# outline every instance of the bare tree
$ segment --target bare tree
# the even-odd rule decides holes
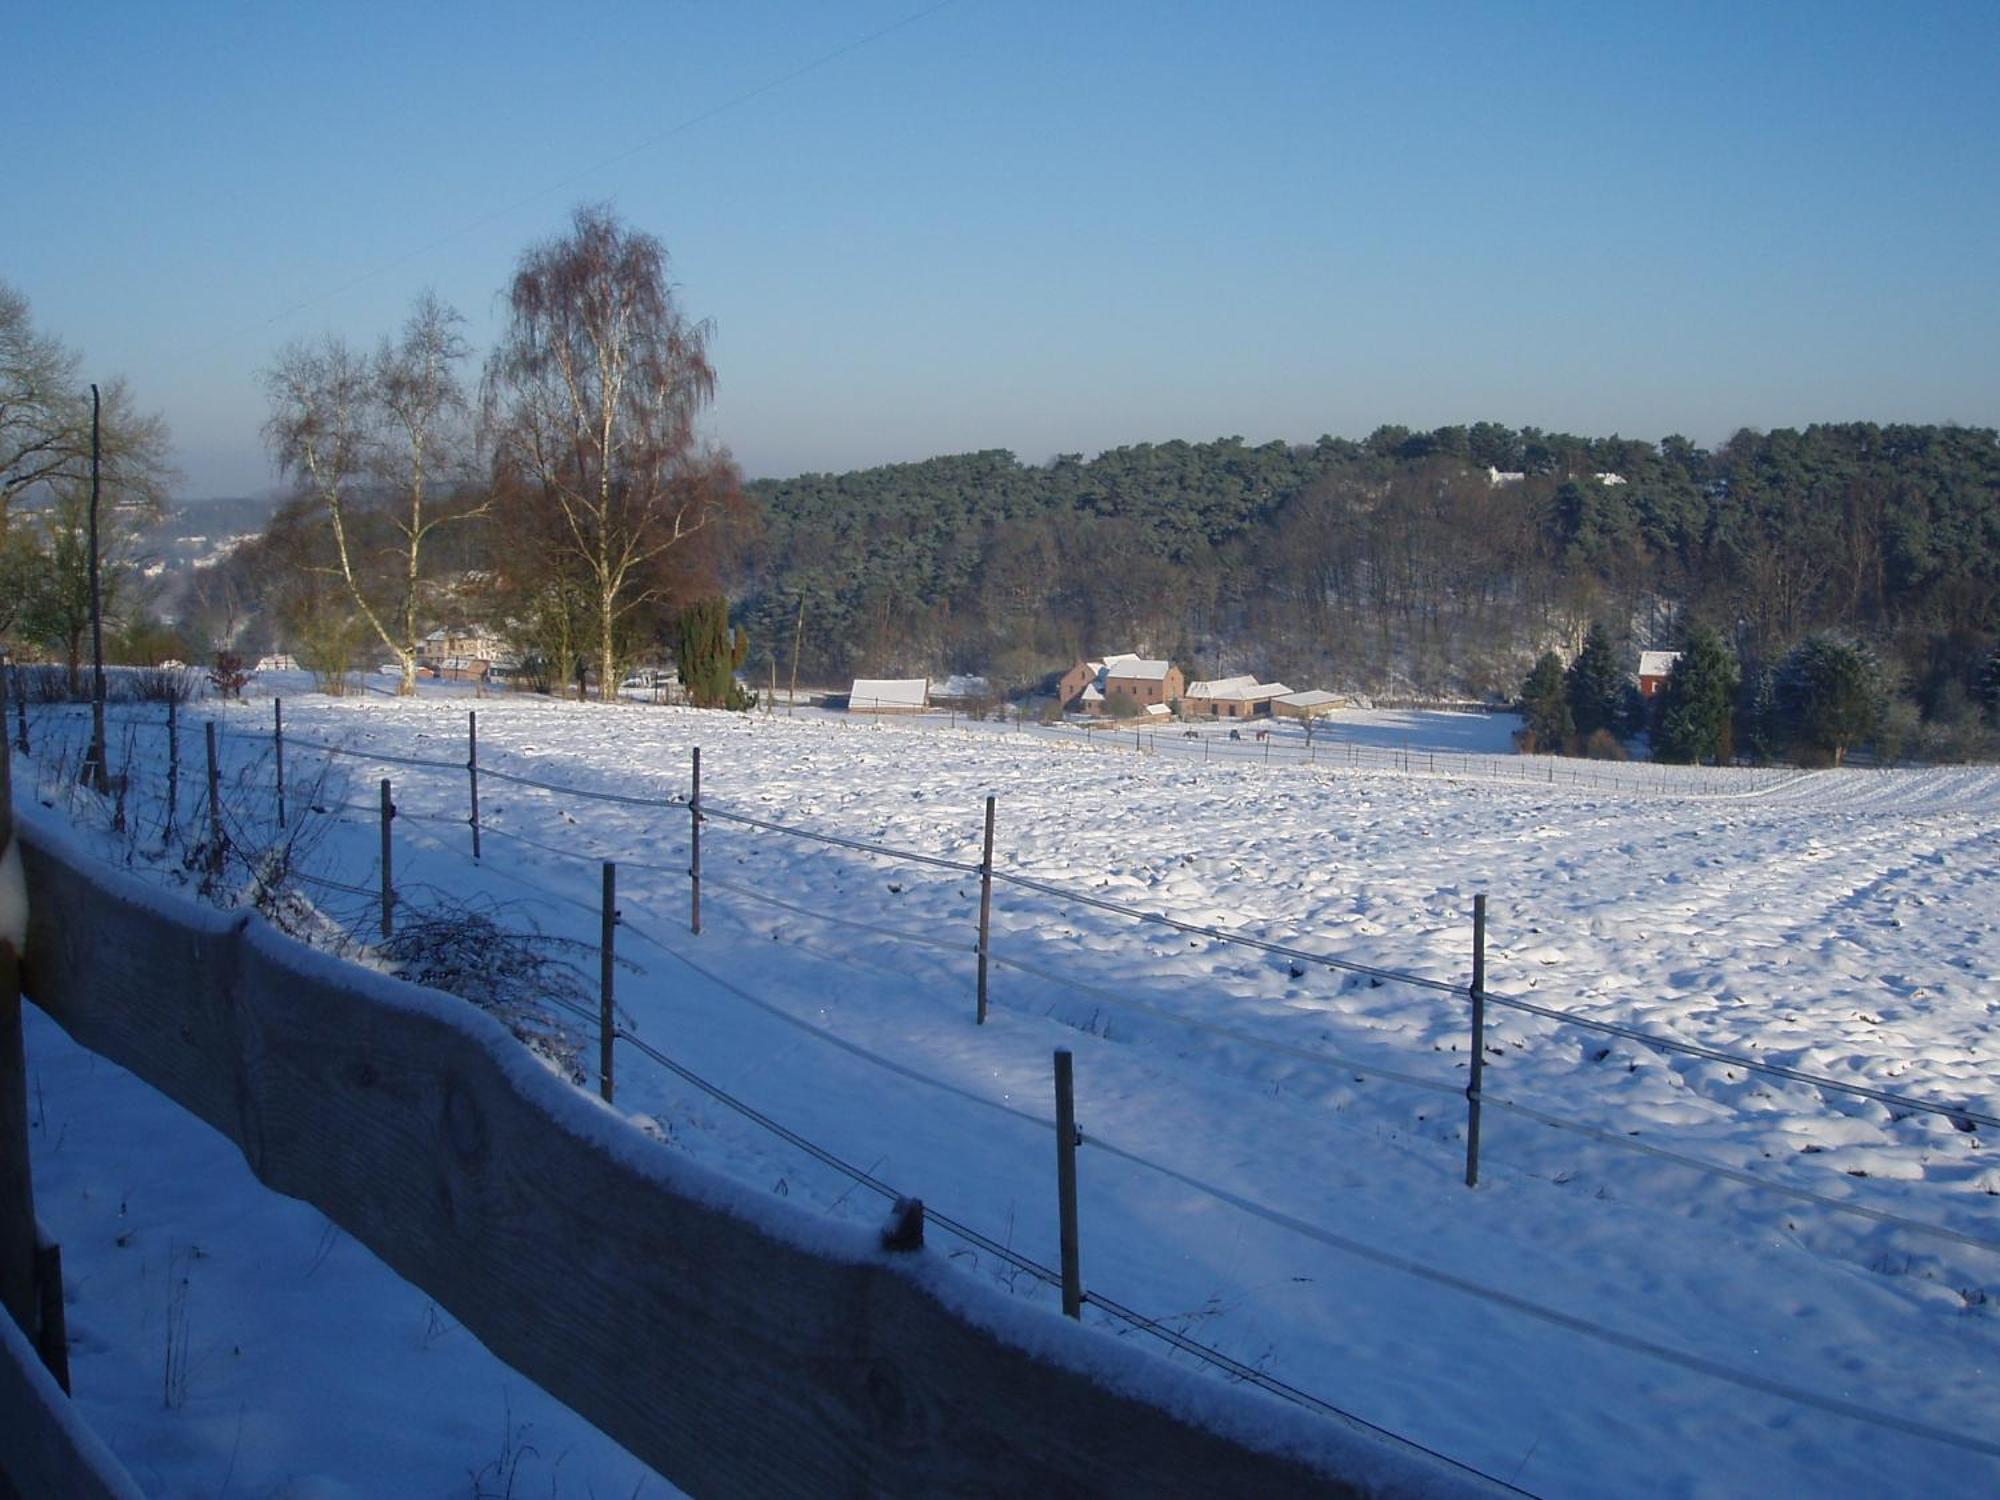
[[[469,407],[456,370],[468,353],[456,313],[428,293],[419,299],[398,341],[386,341],[372,361],[364,358],[335,336],[288,346],[264,377],[270,408],[264,434],[280,472],[295,480],[324,514],[333,548],[333,564],[365,623],[400,665],[399,692],[414,693],[420,637],[424,542],[439,524],[482,512],[484,507],[435,509],[437,482],[464,468]],[[384,524],[395,539],[379,562],[368,536]],[[394,503],[376,504],[383,494],[394,494]]]
[[[556,544],[573,557],[590,593],[600,693],[607,701],[616,694],[621,619],[661,595],[664,556],[725,514],[734,467],[697,447],[696,419],[713,398],[715,376],[707,356],[708,325],[687,319],[669,287],[667,251],[656,237],[627,228],[607,206],[576,209],[569,233],[526,251],[508,293],[509,325],[487,368],[486,399],[494,424],[496,477],[503,488],[524,490],[554,514]]]
[[[57,339],[34,329],[25,297],[0,283],[0,533],[16,499],[63,480],[87,481],[91,454],[91,409],[87,385],[80,380],[78,357]],[[122,379],[102,385],[102,486],[114,505],[127,510],[158,510],[174,478],[166,426],[158,416],[138,412]]]
[[[426,510],[440,484],[455,488],[471,451],[466,433],[471,411],[457,371],[470,351],[460,332],[462,316],[427,292],[418,299],[398,341],[382,345],[374,364],[374,385],[383,424],[377,459],[385,482],[393,486],[401,498],[388,517],[399,539],[400,578],[397,617],[401,644],[392,644],[402,669],[399,693],[415,692],[423,545],[430,532],[442,524],[485,514],[486,505]]]

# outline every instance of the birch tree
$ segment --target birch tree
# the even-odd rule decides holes
[[[484,506],[439,508],[437,490],[464,470],[469,406],[457,371],[468,353],[455,312],[428,294],[419,299],[398,340],[385,342],[371,361],[336,336],[287,346],[264,377],[270,410],[265,438],[281,474],[297,483],[324,517],[332,547],[333,564],[363,621],[399,664],[399,693],[414,693],[421,640],[424,544],[437,525],[483,513]],[[370,540],[385,528],[392,541],[378,548]]]
[[[685,316],[668,281],[668,254],[657,237],[627,228],[607,206],[576,209],[568,233],[525,251],[507,296],[509,323],[488,367],[485,396],[494,427],[496,479],[501,488],[526,492],[551,514],[554,543],[572,559],[589,593],[600,696],[609,701],[617,693],[620,621],[661,596],[664,557],[721,518],[732,486],[717,481],[731,466],[697,447],[696,421],[713,399],[715,377],[706,351],[710,328]]]
[[[417,302],[397,342],[383,344],[374,364],[374,391],[382,431],[376,448],[381,481],[399,496],[386,513],[398,540],[397,642],[391,644],[401,667],[400,694],[415,692],[424,542],[437,526],[485,514],[486,506],[438,508],[436,489],[442,483],[448,494],[458,489],[469,453],[468,424],[471,411],[458,372],[470,350],[460,332],[462,316],[427,292]]]

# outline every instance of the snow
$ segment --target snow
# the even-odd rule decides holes
[[[1989,1417],[2000,1388],[1994,1319],[1999,1168],[1986,1131],[1489,1006],[1481,1186],[1464,1188],[1464,998],[1263,953],[995,882],[989,1024],[971,1024],[979,878],[710,819],[703,827],[703,934],[687,933],[687,761],[699,744],[708,807],[977,866],[986,794],[998,796],[997,872],[1334,958],[1463,984],[1474,893],[1490,895],[1488,986],[1542,1005],[1891,1092],[2000,1114],[2000,771],[1738,772],[1509,757],[1507,716],[1374,711],[1273,728],[1268,746],[1023,728],[488,699],[478,702],[481,767],[663,804],[599,803],[483,780],[487,861],[473,865],[464,826],[464,698],[430,684],[415,700],[286,698],[287,738],[337,743],[308,868],[362,888],[373,881],[373,779],[396,777],[398,880],[504,902],[514,919],[594,942],[600,859],[620,860],[622,1003],[640,1035],[805,1138],[1042,1264],[1056,1262],[1049,1052],[1076,1054],[1085,1285],[1301,1390],[1540,1495],[1986,1492],[2000,1482]],[[633,1054],[621,1054],[619,1112],[644,1118],[691,1162],[852,1234],[880,1223],[883,1202]],[[84,1366],[146,1365],[156,1409],[159,1347],[123,1348],[121,1330],[161,1315],[115,1290],[105,1224],[47,1174],[75,1171],[100,1200],[136,1178],[167,1122],[152,1118],[101,1148],[74,1122],[58,1154],[35,1132],[44,1213],[73,1254],[73,1316],[102,1340]],[[247,1388],[229,1387],[201,1418],[145,1410],[138,1370],[127,1393],[85,1409],[116,1452],[220,1474]],[[188,761],[214,711],[245,809],[268,789],[268,702],[186,714]],[[74,781],[17,761],[17,774],[148,879],[177,878],[148,831],[118,841]],[[940,1287],[1008,1288],[1038,1316],[1054,1291],[933,1224]],[[109,1065],[60,1058],[45,1026],[30,1036],[31,1064],[74,1121],[124,1119],[94,1097]],[[461,1486],[503,1423],[491,1384],[448,1424],[421,1422]],[[1183,1354],[1166,1355],[1189,1401],[1245,1395]],[[1156,1345],[1089,1307],[1082,1338]],[[165,759],[159,734],[130,731],[145,786]],[[158,1243],[247,1207],[201,1201]],[[298,748],[286,768],[298,807],[322,759]],[[329,893],[329,913],[363,924],[367,904]],[[369,753],[438,760],[452,771],[370,763]],[[276,1473],[260,1421],[242,1451]],[[333,1454],[313,1469],[373,1494]]]

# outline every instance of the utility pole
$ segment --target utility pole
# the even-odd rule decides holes
[[[795,633],[795,637],[788,694],[788,714],[795,703],[799,658],[802,641],[803,619],[805,607],[805,596],[801,593]]]
[[[88,526],[90,603],[93,661],[92,714],[92,740],[88,771],[92,788],[101,795],[109,790],[106,744],[105,715],[106,687],[103,658],[99,525],[100,475],[100,395],[98,386],[94,383],[90,386],[93,402],[90,500]]]

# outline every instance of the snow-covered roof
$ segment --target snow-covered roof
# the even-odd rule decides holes
[[[1152,703],[1144,706],[1143,711],[1146,716],[1160,718],[1168,717],[1171,713],[1170,705],[1163,703]]]
[[[1234,676],[1192,683],[1187,685],[1184,696],[1190,698],[1228,697],[1239,690],[1256,687],[1256,679],[1252,674]]]
[[[1104,695],[1102,691],[1094,682],[1085,686],[1079,696],[1079,701],[1090,702],[1104,702]]]
[[[1292,691],[1282,683],[1259,684],[1252,676],[1239,676],[1195,685],[1189,688],[1185,696],[1189,698],[1205,698],[1212,701],[1222,701],[1252,703],[1282,697]],[[1198,693],[1197,688],[1206,690]]]
[[[1638,674],[1642,677],[1664,677],[1670,674],[1674,664],[1681,656],[1680,651],[1641,651],[1639,661]]]
[[[1139,658],[1135,656],[1111,658],[1107,659],[1106,679],[1164,681],[1172,666],[1171,661]]]
[[[1284,694],[1279,701],[1289,706],[1301,708],[1315,708],[1335,705],[1341,701],[1340,696],[1334,693],[1322,690],[1306,690]]]
[[[935,691],[935,696],[947,698],[961,698],[984,697],[989,691],[989,680],[983,676],[952,674]]]
[[[886,708],[920,709],[926,706],[929,684],[927,679],[854,679],[849,696],[850,707],[855,709]]]

